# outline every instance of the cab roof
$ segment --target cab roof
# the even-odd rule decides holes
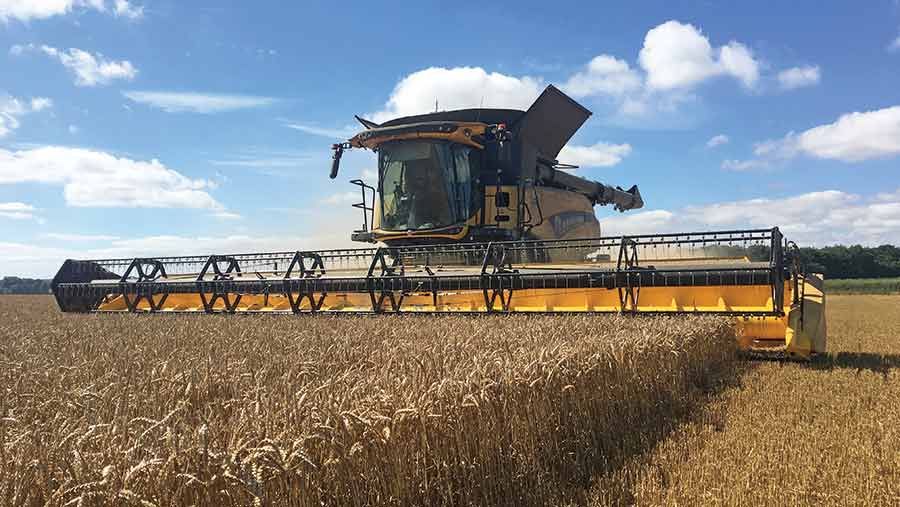
[[[504,124],[511,125],[521,118],[525,113],[524,111],[511,109],[493,109],[478,108],[474,109],[467,109],[446,111],[403,117],[390,120],[381,124],[380,127],[388,127],[429,122],[439,122],[443,121],[452,122],[480,122],[490,125],[503,123]]]

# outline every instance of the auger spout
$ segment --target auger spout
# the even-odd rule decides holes
[[[580,193],[585,196],[595,205],[607,205],[612,204],[616,210],[621,211],[643,208],[643,200],[636,184],[627,190],[577,176],[560,169],[553,167],[555,161],[546,164],[542,163],[537,168],[537,180],[540,184]],[[539,163],[545,161],[539,159]]]

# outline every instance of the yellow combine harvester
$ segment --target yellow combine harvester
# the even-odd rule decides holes
[[[778,228],[766,229],[603,237],[592,206],[611,205],[620,212],[644,206],[636,185],[627,190],[572,175],[555,157],[591,113],[550,85],[528,110],[476,109],[441,112],[392,120],[381,125],[356,117],[366,129],[346,142],[335,145],[331,177],[337,177],[342,153],[349,149],[370,149],[378,154],[378,183],[374,188],[359,180],[350,181],[361,189],[362,229],[352,232],[352,240],[383,245],[370,248],[221,255],[66,261],[52,282],[54,294],[62,311],[162,313],[181,312],[230,313],[262,312],[305,313],[562,313],[715,314],[735,317],[743,347],[805,357],[825,350],[824,296],[821,277],[804,272],[795,244],[785,241]]]

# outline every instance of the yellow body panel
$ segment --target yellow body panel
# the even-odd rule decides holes
[[[580,194],[550,187],[535,187],[524,192],[525,201],[532,213],[535,226],[531,228],[530,235],[535,239],[546,240],[592,238],[601,236],[600,226],[591,203],[586,197]]]
[[[496,195],[498,187],[494,185],[486,185],[484,191],[484,225],[488,225],[503,229],[516,230],[519,226],[518,208],[519,204],[519,194],[518,187],[505,185],[499,187],[501,192],[505,192],[509,194],[509,206],[497,208],[496,203]],[[496,221],[497,215],[504,215],[509,217],[509,221],[501,222]]]
[[[735,317],[740,345],[746,349],[783,351],[789,355],[803,357],[825,351],[824,295],[815,284],[815,280],[805,280],[802,328],[800,321],[800,305],[790,307],[793,296],[790,284],[786,284],[784,299],[785,316]],[[639,291],[637,312],[688,314],[693,312],[732,313],[770,310],[773,306],[771,286],[766,285],[751,286],[645,287]],[[507,311],[528,313],[541,312],[573,312],[628,313],[635,310],[628,302],[623,309],[618,290],[594,289],[538,289],[514,291]],[[430,292],[405,294],[400,311],[410,313],[489,312],[482,291],[438,292],[436,306]],[[319,311],[342,313],[372,312],[372,303],[368,293],[332,293],[327,295]],[[290,304],[284,295],[271,294],[267,297],[258,295],[242,295],[235,312],[291,312]],[[169,294],[161,311],[204,312],[204,307],[199,294]],[[123,297],[117,296],[102,304],[99,311],[128,311]],[[225,311],[224,302],[218,301],[214,307],[215,311]],[[137,309],[149,312],[149,305],[143,300]],[[301,310],[309,310],[308,299],[301,303]],[[500,300],[495,303],[494,311],[500,311]],[[384,311],[391,311],[386,301]]]
[[[364,138],[363,136],[366,132],[356,135],[348,141],[353,147],[362,148],[375,149],[380,144],[387,142],[400,140],[423,139],[437,139],[446,140],[475,147],[479,149],[484,149],[483,145],[473,140],[472,136],[479,135],[483,135],[489,126],[483,123],[477,122],[452,122],[458,127],[452,132],[428,132],[424,131],[393,134],[378,135]]]

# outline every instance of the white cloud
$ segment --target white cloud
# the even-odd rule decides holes
[[[631,153],[632,147],[628,144],[612,144],[600,142],[590,146],[568,145],[564,146],[557,158],[560,162],[570,164],[577,165],[581,167],[606,167],[616,165],[625,157]]]
[[[276,102],[276,98],[261,96],[216,94],[206,93],[151,91],[129,91],[122,94],[126,97],[135,102],[149,105],[170,113],[185,112],[209,114],[269,106]]]
[[[0,150],[0,184],[35,183],[63,185],[65,201],[69,206],[84,207],[146,207],[201,208],[223,210],[223,206],[206,191],[212,186],[209,181],[191,179],[165,166],[157,160],[139,161],[114,156],[107,153],[85,149],[56,146],[47,146],[32,149],[17,151]]]
[[[846,162],[857,162],[900,155],[900,105],[873,111],[848,113],[841,116],[833,123],[818,126],[800,133],[790,132],[780,139],[763,141],[755,146],[754,153],[761,159],[744,162],[760,167],[769,165],[773,161],[785,160],[801,155],[822,159]]]
[[[99,246],[79,244],[79,235],[75,234],[55,240],[42,235],[43,243],[37,239],[26,244],[11,242],[5,238],[0,238],[0,263],[4,268],[4,274],[37,277],[51,277],[66,259],[85,259],[147,257],[179,255],[203,255],[248,252],[276,252],[340,248],[360,248],[366,246],[350,241],[350,231],[361,226],[360,211],[347,206],[335,208],[308,206],[300,209],[273,208],[274,212],[300,214],[302,229],[293,234],[254,235],[238,234],[224,236],[153,234],[143,237],[121,238],[104,238],[105,234],[85,235],[84,241],[106,241],[110,243]]]
[[[240,220],[244,218],[240,214],[223,210],[215,212],[210,216],[218,219],[225,220]]]
[[[672,20],[654,27],[647,32],[635,68],[625,61],[609,55],[598,55],[581,70],[570,77],[563,87],[566,92],[576,97],[604,97],[616,107],[616,112],[612,117],[613,123],[640,128],[681,128],[690,123],[690,117],[680,112],[685,104],[701,102],[693,90],[701,83],[720,76],[730,76],[736,79],[747,89],[755,89],[759,81],[762,64],[747,46],[735,40],[715,49],[697,27]]]
[[[0,265],[4,265],[4,274],[17,276],[52,277],[66,259],[87,259],[149,257],[181,255],[209,255],[215,253],[256,252],[275,252],[337,248],[357,248],[362,245],[349,241],[349,232],[352,227],[358,227],[357,223],[348,221],[339,233],[316,233],[294,236],[284,235],[262,236],[235,235],[223,236],[194,236],[156,235],[134,238],[115,238],[111,239],[98,235],[96,241],[108,241],[109,244],[96,248],[77,248],[77,242],[95,241],[92,236],[85,236],[83,240],[76,235],[51,240],[68,244],[64,245],[45,246],[35,242],[28,243],[4,242],[0,239]]]
[[[40,112],[52,106],[52,99],[41,97],[36,97],[29,100],[20,99],[13,97],[0,95],[0,138],[4,137],[20,126],[20,118],[25,115],[36,112]]]
[[[51,277],[67,258],[79,258],[78,252],[55,247],[43,247],[32,244],[27,244],[8,242],[0,240],[0,262],[4,267],[4,275],[46,278]]]
[[[527,76],[513,77],[495,72],[489,73],[479,67],[465,67],[449,68],[432,67],[408,75],[397,84],[382,111],[372,114],[371,119],[378,123],[399,117],[434,112],[436,100],[439,110],[450,110],[480,107],[526,109],[537,97],[544,86],[540,79]]]
[[[141,17],[143,13],[143,7],[135,6],[126,0],[116,0],[109,2],[102,0],[0,0],[0,21],[6,22],[13,18],[23,22],[39,19],[43,19],[59,15],[64,15],[77,9],[91,9],[101,12],[108,12],[118,16],[134,19]]]
[[[308,163],[312,160],[316,160],[311,157],[304,157],[289,156],[285,157],[273,157],[259,158],[247,157],[225,160],[211,160],[210,163],[219,166],[225,166],[242,167],[255,169],[278,168],[297,168]]]
[[[320,201],[324,204],[333,205],[349,204],[359,202],[361,198],[361,192],[348,191],[347,192],[337,193],[328,196]]]
[[[69,125],[68,127],[68,131],[71,135],[75,135],[78,134],[80,129],[75,125]]]
[[[834,160],[851,163],[900,155],[900,105],[879,110],[844,114],[832,123],[818,126],[799,133],[790,132],[782,138],[763,141],[754,145],[754,154],[759,158],[747,160],[725,160],[722,164],[723,169],[743,171],[766,168],[789,160],[799,155],[828,160]]]
[[[723,75],[729,75],[738,79],[746,88],[753,88],[758,81],[760,64],[754,57],[750,49],[738,42],[733,41],[715,50],[707,38],[695,26],[671,20],[648,31],[639,55],[639,63],[648,75],[646,80],[648,89],[664,91],[689,88],[711,78]]]
[[[76,48],[71,48],[67,51],[44,45],[40,46],[30,44],[26,46],[16,45],[9,50],[12,55],[21,55],[27,50],[33,50],[40,51],[49,56],[56,59],[74,75],[76,85],[89,87],[108,84],[117,80],[132,80],[138,72],[131,62],[124,60],[119,61],[109,60],[99,53],[92,54],[86,51]]]
[[[778,73],[777,77],[780,87],[785,90],[789,90],[807,86],[812,86],[818,84],[821,78],[819,66],[804,66],[802,67],[793,67],[782,71]]]
[[[747,89],[755,89],[760,79],[762,64],[746,45],[733,40],[720,47],[713,47],[697,27],[672,20],[657,26],[647,32],[636,66],[612,55],[600,54],[566,79],[560,87],[568,94],[578,99],[602,97],[610,101],[617,111],[613,119],[622,124],[644,127],[652,124],[653,118],[677,128],[688,122],[679,110],[680,106],[699,99],[692,91],[698,84],[716,77],[729,76],[737,80]],[[397,84],[383,109],[370,115],[374,121],[381,122],[398,117],[432,112],[436,109],[447,110],[480,107],[526,109],[538,95],[544,86],[543,78],[530,76],[512,76],[494,72],[490,73],[479,67],[462,67],[450,68],[433,67],[408,74]],[[336,138],[337,131],[300,124],[300,130]]]
[[[358,131],[354,127],[348,126],[341,129],[337,129],[294,123],[287,123],[286,127],[310,134],[340,140],[345,140],[354,135]]]
[[[642,78],[627,62],[608,55],[599,55],[591,60],[582,70],[571,76],[561,88],[567,93],[577,98],[599,94],[615,96],[621,96],[639,90],[642,86]]]
[[[361,179],[368,184],[374,186],[375,183],[377,183],[378,173],[376,169],[365,168],[361,171],[360,175],[360,179]]]
[[[41,235],[42,237],[58,241],[72,242],[105,241],[112,241],[120,239],[116,236],[93,234],[80,234],[58,233],[46,233]]]
[[[744,87],[750,89],[754,88],[759,79],[760,64],[754,57],[751,50],[739,42],[732,41],[719,49],[719,64],[723,70],[724,74],[733,76],[741,82]]]
[[[613,236],[627,234],[649,234],[666,232],[672,230],[672,224],[675,220],[675,214],[665,210],[650,210],[646,211],[610,215],[600,219],[602,236]]]
[[[816,127],[806,131],[797,136],[798,148],[803,152],[817,158],[839,160],[847,162],[855,162],[871,159],[892,156],[900,154],[900,105],[879,110],[864,112],[855,112],[843,115],[833,123]]]
[[[128,0],[115,0],[113,7],[114,12],[116,16],[124,17],[130,19],[137,19],[142,17],[144,12],[143,6],[138,6],[132,5]]]
[[[52,107],[52,100],[48,98],[41,97],[31,98],[31,111],[36,112],[42,111],[51,107]]]
[[[10,202],[6,203],[0,203],[0,218],[19,219],[30,219],[34,218],[34,213],[35,209],[33,206],[20,202]]]
[[[834,190],[807,193],[789,197],[772,199],[764,198],[687,207],[677,211],[655,210],[603,218],[601,224],[604,235],[674,232],[690,230],[709,230],[751,227],[766,227],[779,226],[788,238],[802,245],[819,246],[834,244],[860,244],[873,245],[889,243],[900,244],[900,187],[897,192],[884,194],[868,199],[855,194]]]
[[[706,147],[711,148],[729,143],[730,140],[728,136],[723,134],[719,134],[714,136],[706,142]]]
[[[900,35],[898,35],[888,46],[888,51],[896,51],[900,50]]]
[[[752,160],[741,160],[727,159],[722,162],[721,167],[722,169],[734,171],[745,171],[768,168],[772,165],[768,161],[751,159]]]

